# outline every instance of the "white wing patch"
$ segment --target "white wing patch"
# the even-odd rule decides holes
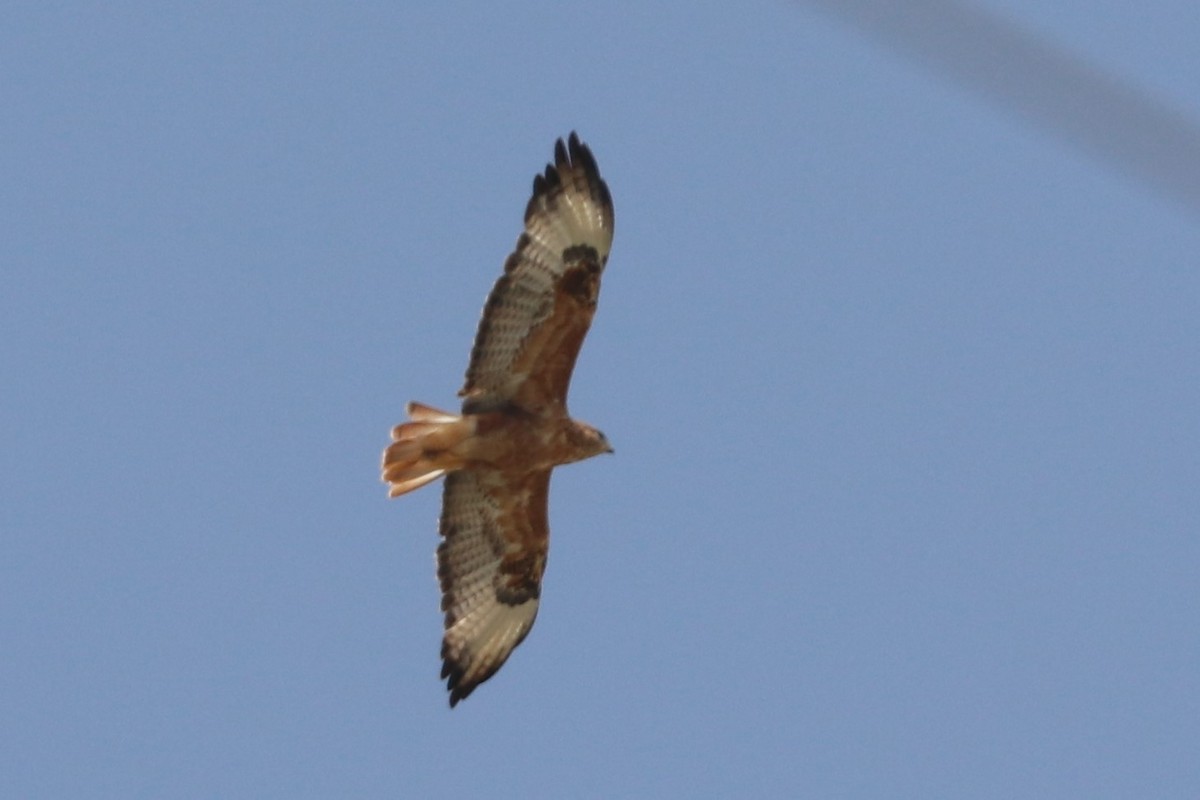
[[[470,694],[477,685],[493,675],[507,659],[516,646],[522,642],[532,627],[538,610],[538,601],[534,599],[517,606],[510,606],[494,603],[485,607],[480,607],[448,629],[444,635],[442,656],[444,660],[442,677],[448,680],[452,706]]]
[[[607,259],[612,243],[614,221],[611,197],[589,149],[572,134],[566,146],[560,139],[555,150],[555,163],[535,178],[533,192],[525,213],[525,228],[485,304],[461,395],[465,397],[472,412],[504,406],[529,375],[514,371],[514,365],[531,333],[549,318],[553,310],[556,286],[570,265],[563,254],[574,247],[592,249],[601,270]]]
[[[536,616],[548,533],[538,521],[544,521],[548,472],[540,482],[543,492],[530,492],[507,484],[504,474],[493,470],[476,469],[451,473],[446,478],[441,525],[443,540],[438,549],[438,573],[443,594],[442,605],[445,615],[442,677],[448,680],[451,706],[470,694],[478,684],[493,675],[532,628]]]

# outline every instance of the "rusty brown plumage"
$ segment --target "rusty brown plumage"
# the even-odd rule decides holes
[[[613,234],[612,199],[589,149],[574,134],[556,143],[554,162],[535,178],[524,218],[525,227],[485,303],[466,374],[461,416],[412,402],[408,408],[410,421],[397,426],[383,457],[383,476],[392,497],[404,494],[445,475],[437,566],[445,621],[442,676],[447,682],[452,707],[495,673],[530,630],[536,617],[549,540],[547,497],[552,468],[613,450],[601,432],[568,416],[566,398],[576,359],[592,320]]]

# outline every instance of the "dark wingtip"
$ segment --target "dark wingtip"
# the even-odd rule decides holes
[[[577,132],[571,131],[566,140],[560,138],[556,140],[555,147],[554,164],[547,164],[547,175],[552,171],[557,173],[557,169],[569,169],[575,167],[583,167],[585,171],[599,179],[599,172],[595,159],[588,146],[580,140]]]
[[[556,164],[547,164],[543,173],[534,175],[531,201],[541,196],[548,194],[561,185],[561,179],[558,168],[568,166],[561,138],[556,145]]]
[[[612,211],[612,199],[607,185],[601,177],[597,163],[588,145],[582,142],[575,131],[571,131],[565,141],[561,138],[556,140],[554,148],[554,164],[547,164],[543,173],[534,175],[532,194],[525,211],[524,219],[526,224],[538,207],[540,199],[551,195],[562,186],[563,180],[562,175],[574,170],[581,170],[597,201],[607,209],[611,217]]]
[[[455,659],[451,654],[448,644],[443,640],[441,655],[443,662],[440,674],[441,679],[445,680],[449,696],[450,708],[454,707],[462,700],[469,696],[477,686],[489,677],[490,673],[480,680],[464,681],[467,665]]]
[[[595,167],[595,160],[592,155],[589,147],[580,140],[576,132],[572,131],[568,138],[568,151],[571,163],[577,166],[582,166],[589,171],[597,171]]]
[[[449,704],[452,709],[462,700],[468,697],[480,682],[463,684],[462,679],[464,674],[462,669],[456,665],[451,665],[448,661],[443,665],[442,677],[447,679],[447,688],[449,692]]]
[[[470,694],[474,686],[463,686],[461,683],[464,673],[462,666],[455,663],[445,654],[441,674],[441,678],[446,680],[449,693],[449,702],[452,709],[458,702]]]

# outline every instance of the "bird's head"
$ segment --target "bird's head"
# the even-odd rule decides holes
[[[577,455],[576,461],[602,454],[615,452],[604,434],[594,427],[585,423],[576,422],[571,426],[570,437],[574,450]]]

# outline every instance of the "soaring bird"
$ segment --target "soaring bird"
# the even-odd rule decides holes
[[[536,617],[549,542],[548,491],[552,469],[613,450],[600,430],[569,417],[566,400],[571,373],[595,312],[600,284],[613,237],[614,215],[611,196],[589,148],[574,133],[555,144],[554,161],[535,177],[520,236],[485,304],[467,369],[460,415],[412,402],[406,407],[410,420],[395,427],[382,461],[382,477],[394,498],[445,476],[437,564],[445,621],[441,656],[452,708],[496,672],[531,630]]]

